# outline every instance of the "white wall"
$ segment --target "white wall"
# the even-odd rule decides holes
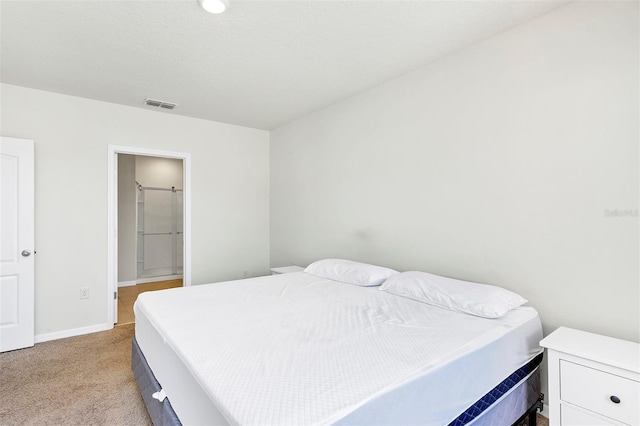
[[[268,274],[269,260],[269,132],[185,117],[8,85],[1,85],[2,105],[0,134],[35,140],[36,215],[36,335],[47,334],[107,323],[107,165],[109,144],[192,153],[192,284],[198,284],[242,277],[242,270],[249,269],[251,275]],[[79,300],[79,288],[89,286],[90,299]]]
[[[294,264],[303,265],[323,257],[344,257],[407,270],[423,270],[446,276],[504,286],[521,294],[540,312],[546,334],[562,325],[640,342],[638,216],[606,217],[605,210],[638,209],[638,111],[638,2],[576,2],[422,68],[272,131],[271,138],[271,266]]]
[[[129,284],[137,279],[136,262],[136,212],[137,206],[136,191],[136,156],[124,154],[118,154],[118,279],[118,283],[125,283]]]
[[[181,159],[162,158],[146,156],[135,156],[135,172],[137,182],[143,186],[165,188],[175,187],[177,189],[183,189],[183,163]]]

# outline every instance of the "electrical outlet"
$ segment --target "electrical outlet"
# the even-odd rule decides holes
[[[80,290],[80,299],[88,299],[89,297],[89,288],[87,287],[81,287]]]
[[[249,270],[247,269],[246,268],[243,272],[243,278],[246,278],[244,279],[248,278],[249,274]]]

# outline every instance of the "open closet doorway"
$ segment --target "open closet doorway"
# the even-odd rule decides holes
[[[109,210],[110,214],[109,263],[109,321],[120,324],[133,322],[133,304],[139,292],[190,285],[190,259],[189,246],[190,236],[189,155],[134,148],[110,146],[110,181]]]
[[[123,154],[118,154],[118,324],[134,322],[133,311],[133,304],[140,292],[183,286],[183,159]]]

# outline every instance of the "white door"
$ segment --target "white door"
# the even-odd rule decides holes
[[[0,142],[0,266],[0,352],[34,346],[34,145],[32,140],[1,137]]]

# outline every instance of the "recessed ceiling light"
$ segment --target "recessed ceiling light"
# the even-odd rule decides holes
[[[224,12],[228,6],[228,0],[198,0],[201,7],[206,11],[212,13],[218,14]]]

